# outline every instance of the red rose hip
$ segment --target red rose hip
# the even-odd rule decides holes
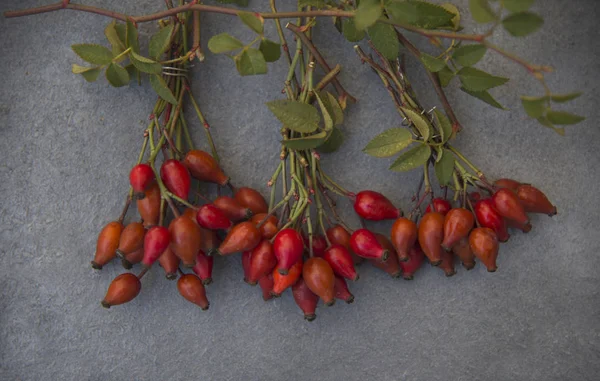
[[[376,221],[388,219],[395,219],[401,216],[401,211],[394,206],[383,194],[374,191],[367,190],[357,193],[354,203],[354,209],[356,213],[364,219]]]
[[[279,232],[275,237],[273,244],[273,250],[278,262],[277,269],[282,275],[286,275],[290,268],[302,258],[304,247],[303,241],[301,235],[294,229],[287,228]]]

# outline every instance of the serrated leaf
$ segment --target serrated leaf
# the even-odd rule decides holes
[[[454,170],[455,160],[454,156],[450,150],[443,149],[441,157],[434,165],[434,168],[437,179],[440,186],[445,186],[449,184]]]
[[[488,1],[489,0],[469,0],[469,8],[473,18],[476,22],[481,23],[488,23],[496,20],[496,16]]]
[[[564,128],[561,127],[559,128],[556,127],[544,116],[537,118],[537,120],[541,125],[552,129],[557,133],[562,136],[566,135],[565,134],[565,132]]]
[[[420,144],[405,152],[398,157],[392,164],[389,169],[395,171],[408,171],[416,168],[426,163],[431,155],[431,149],[429,145],[425,144]]]
[[[171,91],[168,87],[164,79],[159,75],[150,75],[150,83],[155,92],[163,99],[168,102],[174,105],[177,105],[177,100]]]
[[[115,63],[111,63],[107,68],[105,74],[108,81],[112,86],[116,87],[120,87],[124,86],[128,84],[130,79],[127,70],[119,65]]]
[[[91,70],[95,69],[95,67],[91,67],[81,66],[77,64],[72,64],[72,73],[76,74],[80,74],[85,72]]]
[[[514,13],[510,15],[503,19],[502,24],[505,29],[513,36],[520,37],[528,35],[534,32],[540,28],[543,24],[543,18],[536,14],[529,12],[520,12],[518,13]]]
[[[481,60],[487,51],[487,47],[483,45],[477,44],[472,45],[464,45],[456,49],[453,54],[453,59],[457,61],[461,66],[472,66]]]
[[[362,30],[357,29],[355,25],[354,20],[352,18],[343,20],[342,25],[342,32],[344,36],[348,41],[353,42],[358,42],[364,39],[366,32]]]
[[[318,8],[325,8],[326,4],[326,0],[298,0],[298,7],[303,7],[310,6]]]
[[[545,96],[539,97],[521,96],[521,101],[524,109],[529,116],[536,119],[542,116],[546,108],[547,102],[547,97]]]
[[[422,1],[412,1],[393,1],[386,3],[386,10],[391,19],[398,23],[403,23],[412,25],[426,29],[432,29],[450,24],[455,16],[455,14],[447,10],[442,6]]]
[[[443,69],[446,65],[445,61],[441,59],[437,58],[425,53],[421,53],[420,58],[420,59],[428,71],[433,72],[438,72]]]
[[[141,72],[151,74],[161,74],[162,70],[162,66],[154,60],[142,56],[132,51],[130,53],[130,60],[133,65]]]
[[[238,12],[238,16],[244,24],[258,34],[262,34],[264,30],[264,20],[255,13],[249,12]]]
[[[376,157],[387,157],[392,156],[406,148],[413,142],[412,135],[409,130],[402,128],[391,128],[376,136],[367,144],[363,150],[367,154]]]
[[[464,92],[490,105],[494,107],[503,110],[507,110],[487,91],[471,91],[463,87],[459,88]]]
[[[363,30],[375,24],[376,22],[381,16],[383,12],[383,9],[379,0],[362,0],[359,5],[355,13],[354,21],[355,25],[358,30]]]
[[[344,119],[343,109],[334,95],[328,92],[324,92],[327,96],[328,102],[331,107],[331,114],[333,118],[334,122],[334,125],[340,125],[343,123]]]
[[[112,51],[113,57],[121,53],[126,49],[124,44],[120,38],[116,28],[116,21],[114,20],[105,27],[104,33],[107,39],[112,47]]]
[[[234,37],[226,33],[221,33],[210,38],[208,42],[208,47],[211,52],[216,54],[228,52],[243,48],[243,43]]]
[[[85,68],[88,70],[82,71],[76,74],[81,74],[87,82],[92,82],[96,81],[98,77],[102,70],[100,67],[96,67],[92,68]]]
[[[375,47],[386,59],[393,60],[397,58],[399,54],[400,45],[393,25],[378,23],[367,29],[369,37]]]
[[[550,97],[553,102],[560,103],[564,103],[577,98],[581,96],[583,92],[572,92],[574,93],[562,94],[552,94]]]
[[[457,73],[460,79],[463,86],[467,89],[471,91],[482,91],[502,85],[510,80],[507,78],[495,76],[480,70],[470,67],[464,67]]]
[[[170,24],[160,30],[155,34],[151,37],[149,44],[149,56],[157,60],[158,60],[163,53],[167,50],[169,46],[170,38],[174,28],[173,24]]]
[[[313,149],[318,147],[326,141],[327,137],[327,132],[323,131],[316,134],[305,137],[285,140],[281,142],[285,146],[290,149],[297,150],[302,150]]]
[[[503,0],[504,9],[505,8],[511,12],[521,12],[526,11],[531,7],[535,0]]]
[[[323,117],[324,123],[324,130],[326,131],[330,131],[333,129],[334,121],[333,123],[333,118],[325,104],[321,96],[318,92],[315,92],[315,96],[317,100]],[[328,104],[328,99],[326,101]]]
[[[264,57],[261,52],[257,49],[252,48],[248,48],[243,50],[240,54],[235,57],[236,67],[241,76],[267,74],[267,65]]]
[[[103,46],[96,44],[76,44],[72,46],[73,51],[82,59],[87,62],[98,65],[106,65],[112,62],[113,55],[111,51],[107,48]]]
[[[267,62],[274,62],[279,59],[281,55],[281,51],[280,44],[264,38],[261,41],[259,48]]]
[[[131,47],[133,52],[139,54],[140,52],[139,44],[138,31],[132,21],[128,20],[126,24],[126,43],[127,47]]]
[[[402,110],[412,123],[417,129],[426,143],[431,135],[431,127],[428,121],[420,114],[406,107],[401,107]]]
[[[304,133],[310,133],[315,131],[318,127],[320,119],[318,111],[314,106],[297,101],[287,100],[276,100],[267,103],[267,106],[279,121],[286,127],[294,131]]]
[[[452,125],[450,121],[445,114],[436,108],[434,111],[434,113],[438,128],[440,132],[442,143],[446,143],[452,135],[453,130]]]
[[[570,125],[579,123],[587,118],[578,115],[567,112],[562,111],[548,110],[546,114],[546,118],[553,124],[558,125]]]
[[[454,4],[448,3],[444,3],[439,5],[444,8],[446,10],[454,15],[450,22],[451,26],[451,28],[449,29],[456,31],[460,29],[460,24],[461,18],[460,13],[458,9]]]
[[[438,77],[439,80],[442,87],[447,87],[453,78],[457,75],[453,72],[446,66],[441,70],[437,73]]]
[[[341,131],[338,127],[334,127],[326,141],[324,143],[317,147],[318,151],[322,153],[329,153],[337,151],[342,144],[344,139],[343,133]]]

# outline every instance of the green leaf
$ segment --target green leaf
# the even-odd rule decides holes
[[[494,107],[502,110],[506,110],[498,101],[494,99],[492,95],[487,91],[470,91],[464,87],[459,88],[464,92]]]
[[[431,155],[431,149],[429,145],[425,144],[419,144],[402,154],[395,160],[392,164],[389,169],[395,171],[408,171],[416,168],[426,163]]]
[[[487,51],[487,47],[483,45],[477,44],[472,45],[464,45],[456,49],[453,54],[453,59],[457,61],[461,66],[472,66],[481,60]]]
[[[216,54],[228,52],[236,50],[244,47],[243,43],[234,37],[226,33],[221,33],[210,38],[208,42],[208,47],[211,52]]]
[[[557,133],[562,136],[564,136],[565,132],[564,128],[560,127],[560,128],[554,126],[545,116],[540,116],[542,117],[537,118],[537,120],[540,124],[544,126],[552,129]]]
[[[519,13],[514,13],[510,15],[503,19],[502,24],[507,31],[514,36],[519,37],[525,36],[534,32],[540,28],[543,24],[543,18],[536,14],[529,12],[521,12]]]
[[[342,144],[344,139],[343,133],[341,131],[338,127],[334,127],[330,135],[324,143],[317,148],[319,152],[324,153],[329,153],[337,151]]]
[[[144,57],[132,51],[130,54],[130,60],[133,65],[141,72],[152,74],[161,74],[162,70],[162,66],[157,62],[146,57]]]
[[[434,168],[437,179],[440,186],[445,186],[449,184],[454,170],[455,159],[451,151],[447,149],[443,149],[443,153],[437,162],[435,163]]]
[[[438,72],[443,69],[446,65],[445,61],[441,59],[437,58],[425,53],[421,53],[420,58],[420,59],[426,68],[431,72]]]
[[[112,51],[113,57],[121,53],[126,49],[124,44],[120,38],[116,28],[116,21],[114,20],[107,25],[104,31],[106,37],[112,47]]]
[[[324,124],[324,130],[327,131],[331,131],[333,128],[334,123],[332,117],[321,96],[318,92],[315,92],[315,96],[319,104],[320,109],[323,116]],[[328,100],[326,97],[326,101],[328,104]]]
[[[126,24],[126,43],[127,47],[131,47],[133,52],[134,52],[139,54],[140,52],[138,35],[138,31],[135,25],[134,25],[132,21],[128,20]]]
[[[386,6],[386,10],[391,19],[398,23],[408,24],[427,29],[432,29],[451,24],[455,14],[441,6],[422,1],[414,1],[390,1]]]
[[[250,12],[238,12],[238,16],[244,24],[258,34],[262,34],[264,30],[264,20],[258,14]]]
[[[100,65],[105,65],[111,63],[113,56],[111,51],[107,48],[103,46],[95,44],[76,44],[72,45],[72,49],[80,58],[89,63]]]
[[[503,4],[506,9],[511,12],[521,12],[526,11],[531,7],[535,0],[503,0]]]
[[[122,44],[122,45],[126,47],[127,43],[126,30],[126,24],[119,23],[115,25],[115,29],[117,33],[118,37]]]
[[[72,73],[76,74],[80,74],[86,72],[90,70],[96,69],[95,67],[91,67],[81,66],[77,64],[72,64]]]
[[[451,30],[458,31],[460,28],[460,24],[461,18],[460,13],[458,9],[454,4],[448,3],[444,3],[439,5],[444,8],[446,10],[454,15],[450,22],[449,27],[451,24]]]
[[[124,86],[128,84],[130,79],[129,75],[126,69],[115,63],[111,63],[107,68],[105,74],[108,81],[112,86],[116,87],[120,87]]]
[[[353,42],[358,42],[365,38],[365,31],[357,29],[353,19],[345,19],[342,23],[342,31],[344,36],[348,41]]]
[[[298,0],[298,7],[302,7],[311,6],[318,8],[325,8],[326,4],[326,0]]]
[[[441,70],[436,74],[438,74],[438,78],[442,87],[447,87],[453,78],[457,75],[453,72],[446,66]]]
[[[391,128],[378,135],[367,144],[363,150],[368,155],[376,157],[387,157],[392,156],[409,146],[412,142],[412,135],[410,131],[404,128]]]
[[[98,77],[101,71],[101,67],[86,67],[75,64],[73,64],[72,67],[72,72],[75,74],[80,74],[89,82],[94,82]]]
[[[552,94],[550,97],[553,102],[560,103],[564,103],[577,98],[582,95],[582,92],[572,92],[574,93],[564,94]]]
[[[343,123],[344,119],[343,109],[334,95],[328,92],[325,92],[325,93],[327,97],[326,97],[331,108],[330,110],[334,121],[334,125],[340,125]]]
[[[301,138],[290,139],[282,141],[281,143],[290,149],[297,150],[304,150],[316,148],[325,142],[327,138],[327,132],[323,131],[316,134]]]
[[[390,60],[393,60],[398,57],[400,48],[398,39],[394,27],[388,24],[378,23],[368,29],[367,31],[372,42],[376,49],[381,52],[384,57]]]
[[[150,75],[150,83],[155,92],[163,99],[168,102],[176,106],[178,102],[177,100],[171,91],[168,87],[162,76],[158,75]]]
[[[242,76],[252,75],[267,74],[267,65],[264,57],[262,53],[257,49],[252,48],[248,48],[243,50],[240,54],[235,57],[236,66],[238,71]]]
[[[280,44],[277,43],[265,38],[264,37],[261,41],[259,48],[267,62],[274,62],[279,59],[281,55],[281,51]]]
[[[314,132],[318,127],[320,119],[318,111],[314,106],[297,101],[287,100],[276,100],[267,103],[267,106],[279,121],[286,127],[296,132],[307,133]]]
[[[470,67],[464,67],[458,72],[462,85],[467,89],[471,91],[482,91],[502,85],[510,80],[507,78],[499,77],[491,75],[483,71]]]
[[[375,24],[376,22],[381,16],[383,12],[383,9],[379,0],[362,0],[359,5],[356,11],[354,19],[355,25],[358,30],[363,30]]]
[[[134,65],[130,63],[131,64],[126,65],[125,68],[127,71],[130,78],[130,80],[137,77],[139,75],[139,71],[136,69]]]
[[[529,116],[536,119],[542,116],[546,108],[547,102],[547,97],[545,96],[539,97],[521,96],[521,101],[524,109]]]
[[[561,111],[548,110],[546,116],[549,121],[553,124],[564,125],[570,125],[579,123],[587,118],[578,115],[567,112]]]
[[[173,24],[170,24],[160,30],[155,34],[151,37],[149,44],[149,56],[153,58],[158,60],[161,55],[168,49],[171,35],[174,28]]]
[[[469,0],[469,8],[473,18],[476,22],[481,23],[488,23],[496,20],[496,16],[493,10],[490,6],[488,0]]]
[[[437,125],[440,131],[441,139],[442,137],[442,143],[446,143],[452,135],[453,129],[451,123],[445,114],[436,108],[434,111],[434,114],[436,119]]]
[[[427,142],[431,134],[431,127],[428,121],[420,114],[410,109],[402,106],[402,110],[412,123],[417,129],[423,138],[424,141]]]

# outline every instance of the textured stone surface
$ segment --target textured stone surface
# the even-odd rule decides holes
[[[522,41],[500,34],[495,42],[537,62],[553,64],[557,73],[548,77],[551,88],[560,93],[580,89],[586,92],[570,109],[589,118],[562,138],[526,119],[516,94],[539,94],[540,88],[519,66],[488,53],[480,67],[499,75],[510,75],[513,80],[493,93],[512,112],[504,112],[487,107],[452,86],[448,93],[465,128],[457,144],[492,177],[508,176],[529,181],[545,190],[561,211],[557,217],[533,216],[534,230],[526,236],[517,234],[501,248],[498,273],[488,274],[481,266],[448,279],[438,270],[427,266],[410,282],[394,280],[368,266],[360,267],[361,281],[351,285],[357,303],[318,309],[318,319],[311,324],[304,322],[289,293],[274,301],[263,304],[259,290],[243,285],[239,256],[216,260],[215,281],[208,289],[212,309],[205,313],[182,299],[157,268],[143,279],[143,291],[134,302],[105,311],[98,303],[111,279],[123,270],[115,264],[95,273],[89,265],[100,226],[119,214],[127,184],[127,173],[137,154],[145,119],[155,99],[148,85],[113,90],[103,79],[91,85],[70,73],[70,64],[77,61],[69,46],[78,42],[103,42],[104,17],[64,11],[17,20],[0,19],[0,65],[2,76],[0,95],[1,208],[0,215],[0,380],[163,380],[167,379],[254,380],[399,380],[595,380],[600,372],[600,327],[598,209],[599,154],[598,57],[596,18],[600,11],[596,1],[546,0],[535,8],[547,21],[542,31]],[[225,168],[236,182],[263,189],[278,154],[278,125],[263,103],[278,98],[285,69],[283,63],[270,64],[268,76],[240,79],[228,58],[209,56],[194,77],[194,89],[212,126]],[[347,140],[342,150],[325,158],[323,165],[350,189],[372,188],[388,195],[394,202],[406,208],[419,175],[388,173],[389,161],[367,157],[359,151],[371,137],[400,121],[375,75],[357,60],[350,44],[344,42],[325,21],[314,37],[329,61],[343,63],[342,81],[361,102],[349,109],[344,130]],[[161,9],[161,0],[125,1],[86,1],[135,14]],[[246,37],[244,28],[227,16],[206,16],[204,37],[232,29],[235,36]],[[438,105],[421,68],[412,61],[408,70],[424,105]],[[41,1],[1,1],[0,10],[45,4]],[[206,146],[196,120],[192,116],[196,140]],[[267,0],[252,0],[256,8],[266,8]],[[145,40],[153,29],[145,24],[141,29]],[[389,224],[376,224],[380,232],[389,229]],[[460,0],[458,4],[464,12],[469,2]]]

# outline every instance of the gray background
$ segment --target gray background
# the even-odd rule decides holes
[[[512,111],[504,112],[488,107],[452,86],[447,92],[465,128],[456,144],[493,178],[507,176],[530,182],[544,190],[561,211],[555,218],[533,216],[534,230],[527,235],[517,234],[501,248],[498,273],[488,274],[481,265],[447,280],[440,270],[426,266],[412,282],[394,280],[367,265],[360,268],[361,281],[351,285],[357,303],[318,309],[318,319],[311,324],[304,321],[290,294],[265,304],[258,289],[243,284],[239,256],[216,260],[215,283],[207,288],[212,307],[206,313],[182,299],[157,268],[143,279],[143,292],[130,304],[104,311],[99,304],[111,279],[123,270],[115,263],[96,273],[89,266],[99,228],[119,214],[128,184],[127,173],[136,157],[144,124],[155,98],[148,84],[113,90],[103,78],[93,85],[70,73],[70,63],[79,62],[70,49],[71,43],[104,42],[103,31],[107,18],[68,11],[10,20],[0,18],[1,229],[0,262],[0,380],[98,380],[145,379],[278,380],[282,379],[331,380],[594,380],[600,374],[598,195],[598,82],[597,1],[545,0],[533,8],[547,20],[542,31],[524,40],[499,34],[494,41],[536,62],[554,65],[556,72],[547,79],[555,92],[584,91],[585,95],[570,106],[571,111],[588,116],[585,122],[569,129],[563,138],[525,118],[517,94],[536,95],[542,90],[521,68],[489,52],[479,67],[513,80],[492,93]],[[263,103],[279,97],[285,72],[284,62],[269,65],[268,76],[240,78],[227,58],[210,55],[194,74],[194,89],[209,120],[227,171],[237,183],[264,189],[278,153],[278,125]],[[331,63],[343,63],[342,81],[361,102],[349,108],[344,131],[348,140],[340,151],[323,159],[324,166],[349,189],[372,188],[389,196],[397,204],[407,209],[419,175],[387,172],[389,160],[374,159],[359,152],[370,138],[400,121],[376,76],[355,57],[352,46],[336,34],[327,19],[321,22],[315,40]],[[136,15],[162,9],[162,0],[124,1],[85,1]],[[240,37],[249,37],[241,24],[227,16],[204,16],[204,37],[227,30]],[[424,105],[438,104],[422,69],[412,61],[408,70]],[[43,4],[49,1],[2,1],[0,11]],[[197,142],[206,148],[198,122],[191,117]],[[266,9],[267,0],[252,0],[253,9]],[[149,23],[141,28],[144,41],[153,30]],[[390,228],[386,223],[375,225],[382,232]],[[455,1],[466,12],[467,0]],[[273,35],[273,23],[267,23],[268,32]]]

